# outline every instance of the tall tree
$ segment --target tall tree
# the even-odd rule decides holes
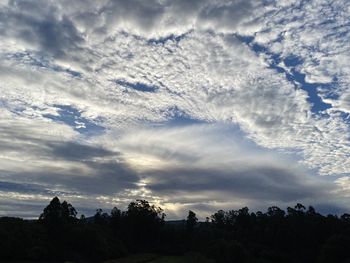
[[[138,200],[130,203],[127,210],[124,214],[124,219],[126,223],[126,227],[127,233],[125,233],[129,238],[133,238],[132,242],[136,243],[136,246],[140,247],[140,244],[143,244],[143,249],[148,246],[152,243],[157,241],[161,228],[164,222],[165,215],[160,207],[154,205],[150,205],[146,200]]]
[[[76,220],[76,217],[77,213],[75,209],[71,204],[64,201],[63,200],[62,204],[57,196],[55,197],[54,197],[46,208],[44,208],[43,213],[40,215],[39,220],[49,224],[62,224],[72,222]]]
[[[195,213],[193,211],[189,210],[186,222],[186,226],[188,231],[191,232],[192,232],[198,221],[198,218],[197,218]]]

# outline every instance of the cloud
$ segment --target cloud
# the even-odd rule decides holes
[[[2,155],[0,160],[1,166],[0,172],[1,178],[7,180],[12,179],[15,184],[17,179],[20,182],[33,182],[45,185],[49,188],[56,187],[62,191],[68,191],[96,194],[107,194],[116,193],[126,188],[133,188],[135,183],[139,180],[137,174],[126,166],[123,162],[118,153],[104,149],[97,145],[89,145],[83,142],[74,142],[74,132],[64,125],[47,122],[42,122],[34,121],[29,124],[28,120],[25,126],[21,121],[12,120],[0,124],[0,129],[3,136],[0,141],[0,146],[2,150]],[[62,129],[61,134],[58,129]],[[61,137],[55,135],[59,133]]]
[[[209,191],[214,191],[221,192],[226,199],[235,198],[250,200],[259,200],[262,202],[277,200],[280,202],[296,202],[308,198],[315,198],[320,192],[328,190],[328,186],[320,184],[310,185],[304,183],[303,177],[299,177],[291,171],[280,167],[266,166],[254,166],[249,163],[244,164],[250,168],[235,167],[230,170],[222,171],[218,170],[190,169],[186,170],[182,169],[166,171],[161,171],[151,176],[149,188],[156,193],[161,193],[165,195],[172,193],[175,197],[178,192],[198,193]]]
[[[12,117],[11,124],[7,121],[1,124],[2,138],[0,142],[2,153],[0,160],[1,165],[0,204],[4,205],[17,199],[17,207],[30,203],[34,204],[32,214],[37,213],[40,204],[45,204],[52,196],[57,195],[76,203],[83,213],[91,213],[91,204],[100,207],[118,206],[126,207],[127,203],[136,198],[145,198],[164,206],[170,217],[179,217],[178,210],[182,207],[190,205],[210,206],[217,201],[217,207],[227,206],[227,200],[236,200],[236,206],[251,204],[252,208],[260,207],[253,202],[258,199],[260,206],[277,200],[285,204],[303,200],[317,200],[329,195],[334,188],[308,174],[292,160],[284,160],[246,140],[236,127],[229,125],[197,124],[181,126],[153,126],[146,128],[132,128],[116,131],[121,134],[117,139],[112,132],[101,135],[88,143],[83,141],[76,140],[80,135],[70,128],[62,124],[33,120],[24,124]],[[52,136],[47,130],[68,130],[62,133],[62,137]]]
[[[233,32],[239,29],[243,30],[251,26],[254,8],[258,5],[251,1],[243,1],[239,0],[229,1],[185,1],[181,0],[177,1],[147,1],[147,2],[136,0],[129,1],[117,0],[104,1],[99,5],[89,5],[78,3],[79,9],[75,9],[73,19],[85,33],[86,31],[102,35],[105,34],[110,35],[119,30],[147,37],[162,37],[174,34],[179,35],[192,30],[202,30],[213,29],[228,32]]]
[[[305,79],[308,83],[329,84],[333,84],[332,88],[320,94],[323,98],[329,102],[334,100],[334,107],[331,112],[345,110],[336,106],[339,97],[348,90],[345,83],[349,83],[348,64],[345,62],[350,55],[350,47],[347,39],[349,35],[349,26],[347,22],[347,13],[350,8],[349,2],[343,1],[338,1],[330,3],[328,1],[316,0],[306,2],[298,1],[288,5],[288,1],[281,1],[270,7],[271,11],[262,17],[261,22],[262,30],[256,34],[255,41],[261,44],[274,54],[279,55],[283,60],[289,56],[292,55],[302,59],[302,63],[296,66],[295,70],[301,73],[305,74]],[[271,22],[275,25],[272,31]]]
[[[149,127],[145,129],[130,129],[120,136],[118,140],[111,144],[109,136],[100,138],[102,145],[119,148],[129,166],[138,171],[141,179],[143,189],[165,206],[172,216],[176,215],[177,211],[188,206],[195,207],[200,204],[215,207],[226,207],[230,204],[236,207],[247,205],[254,209],[259,209],[277,202],[281,205],[290,205],[297,202],[322,202],[327,203],[328,198],[332,198],[336,186],[316,176],[297,164],[297,160],[276,155],[275,153],[265,150],[248,140],[244,136],[236,127],[228,125],[200,124],[195,124],[188,126],[173,126]]]
[[[88,39],[96,40],[100,38],[107,39],[119,31],[123,31],[144,36],[162,37],[174,34],[179,35],[194,29],[212,29],[233,32],[240,27],[248,27],[255,5],[253,1],[244,1],[238,0],[228,1],[147,1],[131,0],[133,1],[116,0],[102,1],[98,3],[91,1],[77,1],[73,4],[64,0],[53,3],[45,1],[24,1],[10,0],[0,11],[1,34],[6,37],[5,43],[17,42],[25,49],[39,50],[57,58],[64,59],[85,46],[84,42]],[[65,6],[70,5],[69,11]]]
[[[0,11],[1,34],[8,40],[17,42],[18,41],[23,43],[24,47],[36,49],[56,57],[63,57],[67,55],[68,50],[73,50],[77,48],[77,44],[82,42],[83,40],[73,23],[68,18],[61,14],[59,12],[58,8],[52,5],[46,5],[42,2],[28,1],[9,1],[8,6]]]

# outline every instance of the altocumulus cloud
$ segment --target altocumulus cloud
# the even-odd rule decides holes
[[[248,205],[256,209],[271,204],[291,204],[298,201],[326,206],[343,207],[349,192],[349,93],[350,71],[348,62],[350,55],[348,14],[350,5],[347,1],[244,1],[240,0],[214,1],[125,1],[121,0],[85,1],[28,1],[0,0],[0,195],[3,214],[34,216],[53,194],[63,195],[83,211],[92,206],[107,207],[114,205],[124,206],[133,198],[146,198],[165,206],[172,217],[180,216],[178,211],[186,207],[199,210],[203,216],[214,209]]]

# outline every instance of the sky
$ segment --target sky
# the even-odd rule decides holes
[[[79,212],[89,216],[99,207],[107,212],[114,206],[124,209],[131,200],[145,199],[164,208],[168,219],[183,218],[191,208],[202,219],[220,209],[237,209],[247,205],[254,212],[276,204],[283,208],[300,203],[313,206],[322,213],[339,213],[350,211],[350,40],[350,2],[346,0],[146,0],[51,0],[0,0],[0,216],[37,217],[48,202],[56,195],[72,204]]]

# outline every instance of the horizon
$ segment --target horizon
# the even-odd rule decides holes
[[[200,1],[116,0],[90,1],[0,0],[0,216],[32,217],[39,215],[54,195],[69,202],[82,214],[93,214],[98,207],[109,212],[114,206],[123,209],[133,200],[144,199],[163,208],[169,220],[184,218],[188,210],[194,211],[201,220],[221,209],[226,210],[247,207],[254,212],[275,205],[283,209],[298,203],[314,207],[323,214],[342,214],[350,211],[349,197],[350,193],[350,46],[349,1],[260,1],[246,0]]]
[[[193,212],[197,219],[199,223],[211,222],[212,216],[216,213],[222,211],[226,213],[232,211],[239,212],[240,209],[248,208],[249,215],[260,213],[267,214],[270,208],[277,208],[285,212],[285,216],[290,216],[288,213],[288,209],[291,208],[304,213],[307,214],[309,213],[310,209],[316,213],[324,217],[331,215],[341,219],[345,215],[349,215],[347,211],[340,213],[340,211],[329,212],[328,210],[319,210],[315,207],[311,205],[303,204],[298,203],[294,205],[286,207],[280,207],[272,205],[272,206],[257,210],[252,210],[248,207],[232,207],[225,210],[220,209],[216,210],[204,217],[197,217],[196,211],[189,210],[183,211],[183,217],[169,218],[164,212],[163,208],[159,207],[155,204],[151,203],[144,199],[139,199],[137,200],[131,200],[131,202],[144,201],[150,205],[161,209],[160,213],[164,214],[164,221],[174,222],[179,221],[186,221],[189,211]],[[105,214],[109,217],[113,216],[112,215],[112,211],[116,208],[123,213],[128,211],[128,206],[124,207],[112,207],[103,209],[99,208],[90,208],[90,212],[94,212],[91,214],[84,214],[79,211],[80,210],[68,201],[70,200],[60,199],[58,196],[51,198],[48,203],[44,206],[40,214],[34,217],[22,217],[7,215],[9,216],[0,216],[0,218],[17,218],[30,221],[35,220],[39,220],[41,214],[45,212],[45,208],[57,197],[60,203],[66,202],[73,207],[76,213],[73,217],[79,220],[83,219],[90,219],[95,217],[98,213]],[[297,207],[300,205],[302,207]]]

